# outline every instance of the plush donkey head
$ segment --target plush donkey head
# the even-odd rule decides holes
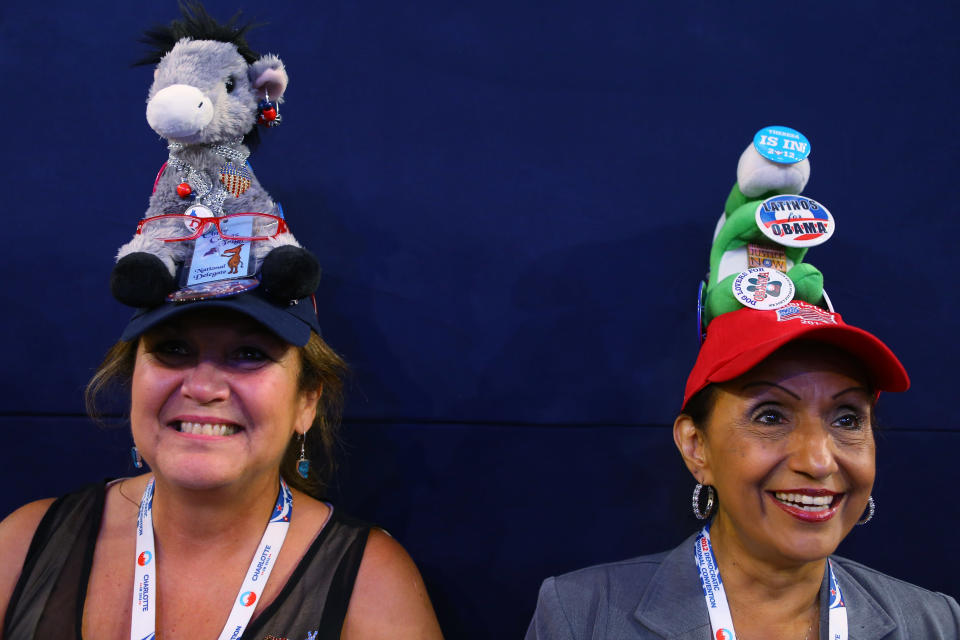
[[[266,98],[275,103],[281,102],[288,80],[282,61],[274,55],[257,56],[245,41],[245,34],[253,25],[236,25],[238,14],[225,24],[218,23],[198,4],[181,5],[182,20],[146,32],[144,42],[153,46],[155,51],[139,64],[157,64],[149,92],[146,112],[148,123],[160,136],[174,142],[188,144],[229,142],[246,135],[245,143],[255,136],[259,103]]]

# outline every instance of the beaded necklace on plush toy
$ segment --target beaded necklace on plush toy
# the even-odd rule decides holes
[[[167,164],[181,173],[181,179],[175,190],[180,197],[194,199],[211,210],[216,217],[224,216],[223,203],[229,193],[237,198],[252,184],[252,174],[247,164],[249,152],[240,149],[242,138],[237,138],[230,144],[218,144],[202,145],[223,158],[224,163],[219,170],[220,180],[215,184],[201,171],[179,157],[179,153],[187,146],[177,142],[169,142],[168,147],[169,153]]]

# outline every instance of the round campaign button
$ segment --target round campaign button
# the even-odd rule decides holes
[[[211,218],[215,215],[211,209],[203,205],[195,204],[188,208],[184,213],[184,215],[196,218]],[[195,220],[184,219],[184,224],[190,231],[195,232],[199,223]]]
[[[791,247],[809,247],[819,245],[825,242],[833,235],[835,228],[834,218],[823,205],[812,199],[797,195],[779,195],[767,199],[758,205],[755,216],[757,225],[766,237],[778,244]]]
[[[697,314],[698,344],[702,345],[705,335],[703,321],[703,317],[705,294],[706,284],[702,279],[699,284],[698,295]]]
[[[770,126],[762,129],[755,134],[753,143],[757,151],[764,157],[772,161],[783,164],[792,164],[800,162],[808,157],[810,153],[810,144],[807,138],[801,133],[789,127],[783,126]]]
[[[776,270],[764,267],[755,267],[742,272],[734,278],[732,289],[734,295],[740,303],[747,307],[760,310],[773,310],[784,306],[792,300],[795,293],[795,285],[786,274]]]
[[[261,283],[258,278],[236,278],[234,279],[213,281],[196,284],[185,287],[168,295],[167,300],[173,302],[185,302],[233,296],[256,287]]]

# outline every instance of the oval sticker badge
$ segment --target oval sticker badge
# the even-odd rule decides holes
[[[833,235],[835,228],[834,218],[824,206],[813,199],[797,195],[779,195],[767,199],[758,205],[755,216],[756,224],[765,236],[780,245],[792,247],[810,247],[819,245],[825,242]]]
[[[810,144],[808,139],[800,132],[785,126],[770,126],[762,129],[755,134],[753,143],[757,151],[764,157],[772,161],[783,164],[792,164],[800,162],[808,157],[810,153]]]

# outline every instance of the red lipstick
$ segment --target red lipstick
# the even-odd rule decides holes
[[[790,515],[801,521],[809,523],[817,523],[829,520],[836,514],[842,501],[844,494],[825,489],[798,488],[792,489],[767,492],[776,505]],[[832,497],[831,502],[826,505],[800,504],[790,496]],[[815,510],[803,507],[820,507]]]

